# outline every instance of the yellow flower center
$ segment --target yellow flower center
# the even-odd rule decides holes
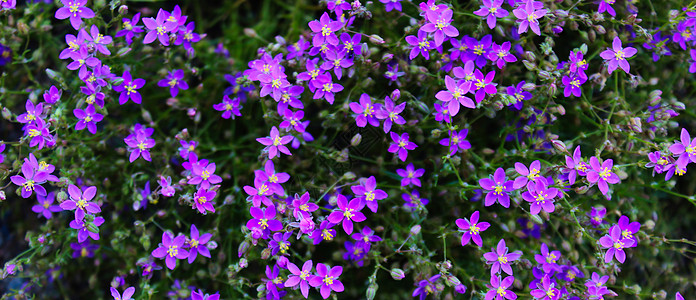
[[[375,195],[372,191],[368,191],[365,195],[366,199],[366,201],[373,201],[375,199]]]
[[[167,251],[167,254],[171,257],[176,257],[178,254],[178,246],[176,245],[170,245]]]
[[[474,53],[477,55],[481,55],[483,52],[483,47],[485,46],[481,45],[476,45],[474,48]]]
[[[332,240],[334,236],[329,231],[328,229],[324,229],[321,234],[324,240],[328,241]]]
[[[194,239],[193,238],[190,242],[191,249],[192,248],[194,248],[198,246],[199,245],[199,241]]]
[[[198,198],[198,202],[202,204],[208,203],[207,202],[207,197],[203,196],[202,196]]]
[[[328,275],[326,275],[323,280],[324,284],[328,285],[332,285],[333,283],[333,277],[332,277]]]
[[[480,232],[480,228],[476,225],[478,224],[471,224],[469,229],[470,229],[471,234],[476,235],[478,235]]]
[[[501,256],[499,257],[498,258],[498,262],[499,262],[503,264],[507,264],[508,262],[508,260],[506,256]]]
[[[204,180],[208,180],[208,179],[210,176],[210,172],[206,170],[203,170],[201,174],[201,178]]]

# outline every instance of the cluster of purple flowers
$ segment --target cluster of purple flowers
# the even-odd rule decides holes
[[[164,232],[162,236],[162,241],[156,249],[151,252],[152,257],[163,259],[165,260],[165,264],[171,271],[175,268],[179,259],[187,259],[189,264],[193,263],[197,257],[198,254],[210,258],[210,250],[208,244],[213,234],[207,233],[201,235],[195,225],[192,224],[190,228],[190,237],[183,235],[179,235],[175,237],[170,232]]]

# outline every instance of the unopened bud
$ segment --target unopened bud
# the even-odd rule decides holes
[[[271,249],[269,248],[265,248],[261,253],[261,259],[265,260],[269,258],[271,254]]]
[[[404,278],[405,278],[405,274],[403,270],[398,268],[393,268],[390,272],[391,277],[395,280],[400,280]]]
[[[247,251],[249,247],[249,245],[247,241],[245,241],[241,243],[238,248],[238,257],[242,257]]]
[[[366,299],[368,300],[372,300],[374,299],[376,295],[376,291],[377,291],[379,287],[377,283],[374,283],[370,284],[366,292]]]
[[[362,139],[362,137],[360,133],[358,133],[353,136],[350,142],[351,146],[353,146],[354,147],[359,145]]]
[[[392,91],[391,95],[391,99],[394,101],[398,100],[400,98],[401,94],[400,90],[398,89],[394,89],[396,90]]]
[[[450,275],[445,276],[445,277],[447,285],[453,287],[453,286],[457,286],[461,284],[461,282],[456,276]]]
[[[124,15],[128,13],[128,6],[126,5],[121,5],[118,10],[118,13]]]
[[[375,44],[383,44],[385,42],[382,37],[378,36],[380,35],[373,34],[369,36],[370,43],[371,42]]]
[[[254,38],[258,37],[258,35],[254,29],[250,28],[244,28],[243,31],[245,35],[249,37]]]
[[[565,153],[568,152],[565,143],[559,140],[554,140],[551,142],[553,146],[557,151]]]
[[[420,225],[416,225],[414,226],[410,229],[410,233],[411,235],[415,235],[419,234],[421,230],[421,226]]]

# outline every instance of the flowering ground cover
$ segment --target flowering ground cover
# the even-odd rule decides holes
[[[498,299],[689,299],[696,291],[696,216],[696,113],[696,5],[688,1],[478,0],[469,1],[421,0],[226,1],[213,4],[203,1],[44,0],[32,1],[0,0],[0,255],[2,299]]]

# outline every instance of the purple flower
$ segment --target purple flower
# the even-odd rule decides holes
[[[208,189],[212,184],[216,184],[222,182],[222,178],[214,173],[216,169],[216,164],[214,163],[207,164],[207,162],[204,164],[196,164],[192,166],[192,176],[187,183],[190,184],[200,184],[201,187]]]
[[[418,56],[418,54],[422,55],[427,61],[429,58],[429,50],[435,48],[435,45],[432,45],[428,38],[428,33],[419,29],[417,37],[412,35],[406,37],[405,39],[407,43],[413,47],[409,55],[409,59],[412,60]]]
[[[517,295],[513,291],[508,290],[514,282],[514,276],[509,276],[501,280],[501,278],[497,276],[492,275],[490,281],[490,290],[486,293],[485,300],[500,300],[507,299],[512,300],[517,299]]]
[[[129,161],[131,163],[141,156],[147,161],[151,161],[151,156],[149,150],[151,148],[156,144],[154,139],[149,138],[147,135],[138,132],[130,135],[124,139],[124,141],[128,147],[129,152],[130,150]]]
[[[11,61],[12,61],[12,52],[11,48],[2,44],[0,44],[0,66],[1,66],[5,65]]]
[[[279,152],[288,155],[292,155],[289,150],[285,145],[292,141],[293,137],[289,135],[284,136],[280,137],[277,127],[273,126],[270,132],[270,136],[262,138],[257,138],[256,140],[263,145],[267,146],[263,151],[268,151],[269,155],[269,159],[273,159],[274,157],[279,156]]]
[[[314,86],[315,90],[313,97],[315,99],[325,98],[328,103],[332,105],[335,99],[334,94],[343,90],[344,88],[343,86],[337,83],[333,83],[330,75],[319,75],[314,82]]]
[[[195,26],[195,22],[190,22],[185,26],[179,27],[179,30],[177,32],[177,37],[173,45],[183,45],[185,50],[191,53],[194,51],[191,45],[193,43],[199,42],[201,39],[200,35],[194,32]]]
[[[370,176],[369,178],[359,180],[360,184],[356,186],[351,186],[352,192],[356,195],[356,199],[360,200],[360,210],[365,205],[375,214],[378,208],[378,204],[377,200],[387,199],[388,195],[385,191],[376,188],[377,184],[374,176]]]
[[[205,215],[209,211],[214,213],[215,209],[212,203],[212,201],[217,195],[216,191],[212,190],[206,190],[208,188],[200,187],[197,191],[194,197],[194,208],[198,209],[199,212]]]
[[[252,205],[255,207],[259,207],[262,203],[268,206],[272,206],[273,202],[267,197],[273,195],[274,191],[268,187],[270,183],[257,177],[254,181],[254,187],[248,186],[243,187],[244,191],[248,194],[247,201],[251,198]]]
[[[169,72],[167,76],[163,79],[159,81],[157,85],[161,87],[169,87],[171,96],[175,98],[178,94],[179,90],[187,90],[189,87],[187,83],[183,80],[184,76],[184,71],[181,69],[177,69]]]
[[[546,243],[542,243],[541,250],[541,254],[535,254],[534,258],[537,263],[541,264],[544,271],[547,274],[552,272],[559,271],[559,268],[557,264],[558,260],[562,257],[560,251],[555,250],[550,252]]]
[[[566,164],[566,170],[563,172],[568,174],[568,178],[570,185],[574,184],[576,180],[578,175],[581,176],[587,176],[586,172],[588,169],[589,165],[583,161],[581,155],[580,146],[577,146],[574,151],[572,157],[568,156],[565,156]]]
[[[58,89],[53,84],[49,89],[44,92],[43,97],[44,101],[50,104],[54,104],[60,100],[62,94],[62,90]]]
[[[329,221],[337,224],[342,222],[342,226],[344,230],[347,234],[352,234],[353,230],[353,222],[361,222],[367,219],[365,216],[360,210],[365,206],[362,199],[360,198],[351,199],[349,203],[345,196],[339,194],[337,198],[337,202],[338,210],[334,210],[328,217]]]
[[[99,205],[93,202],[89,202],[96,196],[97,187],[93,186],[88,187],[83,190],[72,184],[68,185],[68,192],[70,199],[60,203],[60,207],[64,210],[75,210],[75,220],[83,220],[86,212],[93,214],[100,213],[101,211]]]
[[[288,53],[286,57],[287,60],[291,60],[295,58],[301,59],[305,54],[305,51],[309,48],[310,44],[309,42],[305,40],[303,36],[300,36],[298,41],[294,43],[287,46]]]
[[[587,171],[587,180],[591,183],[596,183],[603,195],[607,196],[608,188],[608,183],[613,184],[619,183],[620,179],[615,173],[611,172],[613,165],[613,159],[607,159],[600,165],[597,157],[594,156],[590,158],[590,163],[591,169]]]
[[[171,197],[175,194],[175,189],[172,185],[172,180],[170,176],[165,177],[160,175],[158,182],[159,183],[161,188],[159,193],[166,197]]]
[[[74,258],[83,257],[94,257],[94,254],[95,250],[99,248],[99,245],[93,244],[92,244],[88,241],[84,241],[86,242],[78,243],[71,243],[70,246],[73,251],[72,257]]]
[[[446,36],[452,38],[459,36],[459,31],[453,26],[451,24],[453,12],[451,9],[446,9],[439,12],[435,12],[431,11],[426,12],[426,21],[429,22],[425,24],[418,30],[430,33],[434,33],[434,40],[437,47],[439,47],[444,41]]]
[[[289,275],[287,279],[284,283],[285,287],[295,287],[299,285],[302,295],[306,298],[308,298],[309,288],[309,282],[314,276],[312,274],[313,264],[312,260],[307,260],[303,265],[301,271],[294,263],[288,263],[287,266],[292,275]]]
[[[50,134],[48,124],[42,119],[36,119],[36,123],[26,126],[24,135],[31,138],[29,146],[32,147],[38,146],[38,150],[41,150],[44,146],[51,147],[55,144],[55,140],[54,136]]]
[[[342,42],[341,47],[346,50],[349,52],[347,53],[353,52],[355,56],[361,55],[361,40],[362,36],[360,33],[356,33],[352,38],[349,33],[344,32],[340,36],[340,41]]]
[[[514,190],[513,187],[513,180],[507,180],[505,172],[502,168],[498,168],[493,175],[493,179],[487,178],[483,178],[479,180],[479,185],[484,189],[489,191],[486,196],[484,205],[489,206],[493,205],[496,201],[506,208],[509,208],[510,204],[510,198],[508,193]]]
[[[622,42],[618,36],[613,39],[612,45],[612,49],[608,49],[600,53],[600,56],[605,59],[608,66],[608,70],[609,74],[610,74],[619,67],[627,73],[629,73],[630,69],[630,65],[626,59],[634,56],[637,52],[636,48],[630,47],[622,48]]]
[[[296,194],[292,202],[293,210],[293,216],[297,219],[309,219],[312,217],[311,213],[319,208],[318,204],[311,202],[309,202],[310,198],[309,192],[305,192],[302,196]]]
[[[479,222],[479,211],[475,211],[471,216],[470,219],[456,219],[455,224],[459,227],[459,231],[463,233],[461,240],[462,247],[468,244],[471,239],[478,247],[482,247],[482,238],[480,237],[480,233],[488,229],[491,225],[487,222]]]
[[[129,46],[131,45],[133,37],[137,36],[144,31],[141,26],[137,25],[140,19],[140,14],[139,12],[134,15],[132,19],[124,18],[122,20],[123,24],[123,28],[117,32],[115,36],[118,37],[124,36],[127,44]]]
[[[508,16],[509,12],[506,10],[501,8],[502,3],[503,5],[503,0],[483,0],[483,4],[480,9],[474,12],[474,14],[482,17],[486,17],[487,23],[490,29],[493,29],[496,25],[497,18],[503,18]]]
[[[405,169],[397,169],[396,174],[402,177],[401,182],[401,187],[407,187],[411,185],[421,187],[421,182],[419,178],[426,172],[423,168],[415,169],[413,163],[409,163]]]
[[[443,122],[450,123],[451,121],[451,114],[450,114],[448,109],[448,105],[440,105],[442,104],[435,102],[437,103],[434,103],[435,112],[432,114],[435,115],[435,120],[439,122]]]
[[[37,194],[37,200],[39,204],[32,206],[32,211],[39,214],[39,216],[43,216],[44,218],[49,219],[52,217],[52,212],[59,212],[63,210],[60,206],[56,205],[52,205],[54,201],[55,197],[55,193],[50,191],[46,196],[42,196]]]
[[[79,120],[75,126],[75,130],[83,130],[86,126],[90,133],[95,134],[97,129],[95,124],[103,119],[103,115],[96,112],[94,105],[88,105],[86,110],[78,109],[74,109],[73,113]]]
[[[436,94],[436,98],[447,105],[447,109],[450,115],[453,116],[457,115],[460,105],[473,109],[477,106],[474,103],[471,98],[464,96],[471,91],[470,90],[472,84],[470,81],[460,80],[458,84],[453,78],[446,74],[445,79],[445,83],[447,90],[440,91]]]
[[[604,219],[605,216],[607,211],[606,208],[602,208],[592,207],[591,211],[588,215],[590,222],[594,227],[598,227],[602,225],[603,224],[607,223]]]
[[[55,16],[56,19],[64,19],[69,18],[71,24],[75,30],[79,29],[82,23],[82,18],[90,19],[95,16],[94,12],[89,8],[85,7],[87,0],[60,0],[63,6],[56,11]]]
[[[86,39],[91,42],[90,44],[94,46],[97,51],[105,55],[109,55],[112,53],[108,50],[107,45],[111,44],[113,41],[112,37],[107,35],[106,36],[99,33],[99,28],[95,25],[91,25],[89,35],[85,31],[84,35]],[[81,30],[84,31],[84,29]]]
[[[414,209],[418,209],[428,204],[430,200],[423,198],[420,197],[420,192],[416,190],[413,190],[410,194],[408,193],[403,193],[402,195],[402,199],[406,202],[404,206]]]
[[[192,224],[190,230],[190,239],[187,240],[186,243],[189,248],[188,252],[188,263],[191,264],[196,258],[198,254],[199,254],[205,257],[210,258],[210,254],[209,250],[206,245],[210,240],[213,234],[205,233],[199,236],[199,232],[195,225]]]
[[[177,29],[177,23],[173,22],[168,22],[166,14],[168,14],[164,10],[160,9],[157,14],[156,19],[151,17],[147,18],[143,18],[143,22],[148,30],[148,32],[145,36],[143,42],[145,44],[151,43],[156,39],[158,39],[162,45],[167,46],[169,45],[169,33]]]
[[[325,11],[324,13],[320,18],[320,20],[316,20],[310,21],[308,25],[313,32],[314,33],[312,42],[314,47],[319,47],[323,44],[327,43],[334,46],[338,45],[339,41],[334,31],[337,31],[343,27],[343,25],[341,22],[332,20],[329,16]]]
[[[329,70],[333,69],[336,76],[339,81],[342,77],[343,69],[348,67],[353,66],[353,61],[352,57],[348,56],[347,57],[348,51],[347,49],[341,49],[337,47],[331,46],[328,51],[324,53],[323,57],[325,61],[320,67],[324,70]]]
[[[555,188],[547,188],[547,183],[543,180],[539,180],[534,183],[527,184],[527,191],[523,192],[522,196],[525,201],[530,202],[530,214],[537,215],[542,208],[545,212],[550,213],[555,210],[554,202],[554,198],[558,195],[559,191]]]
[[[541,283],[537,283],[537,289],[532,290],[530,293],[535,299],[544,300],[558,300],[562,294],[559,289],[555,288],[556,282],[552,283],[549,276],[547,275],[542,278]]]
[[[587,78],[587,75],[585,73],[589,66],[586,61],[583,57],[583,53],[580,51],[574,51],[570,53],[569,58],[570,67],[569,69],[572,74],[576,74],[583,78]]]
[[[111,287],[110,291],[112,296],[114,300],[130,300],[133,295],[135,292],[135,287],[130,287],[128,288],[124,291],[122,297],[121,294],[113,287]]]
[[[304,118],[304,111],[300,110],[294,113],[291,109],[286,109],[283,115],[283,120],[279,125],[281,129],[285,129],[286,133],[294,129],[296,131],[301,133],[306,131],[303,125],[302,118]]]
[[[541,176],[539,175],[541,167],[539,160],[536,160],[530,164],[529,170],[524,164],[517,162],[515,164],[515,169],[521,176],[515,179],[513,186],[514,189],[518,189],[528,184],[528,182],[536,182]]]
[[[90,56],[85,46],[78,51],[70,54],[70,57],[73,61],[65,67],[70,70],[78,70],[79,68],[78,75],[80,78],[84,78],[88,77],[89,72],[87,68],[88,66],[94,68],[100,64],[100,60],[93,56]]]
[[[638,242],[635,234],[639,231],[641,226],[639,222],[631,222],[627,216],[623,215],[619,219],[617,225],[621,230],[622,234],[622,238],[629,240],[631,243],[626,244],[626,247],[636,247]]]
[[[274,219],[276,215],[276,210],[274,206],[269,206],[268,208],[262,209],[258,207],[250,207],[250,213],[253,218],[247,222],[246,226],[251,230],[257,228],[261,230],[280,231],[283,227],[282,223],[278,220]]]
[[[393,141],[388,148],[388,152],[393,153],[398,153],[398,157],[403,161],[407,160],[406,159],[408,154],[408,150],[414,150],[418,146],[414,143],[409,141],[409,137],[408,133],[404,133],[400,136],[394,132],[390,132],[390,136]]]
[[[398,80],[398,78],[404,76],[406,72],[400,71],[399,70],[399,65],[397,64],[388,64],[387,66],[387,70],[384,74],[384,77],[390,80],[389,84],[391,85],[391,83],[396,82],[397,87],[398,86],[402,85],[401,84]]]
[[[98,227],[102,225],[106,221],[101,217],[94,217],[92,221],[89,221],[92,217],[88,217],[82,220],[78,219],[75,219],[70,222],[69,227],[78,230],[77,234],[78,242],[82,243],[89,237],[95,240],[99,240],[100,238]],[[94,229],[98,229],[95,231]]]
[[[419,296],[419,300],[423,300],[430,295],[433,294],[437,291],[437,287],[435,283],[441,276],[439,273],[435,275],[430,277],[431,278],[421,280],[417,285],[417,287],[412,294],[412,298],[413,297]]]
[[[119,104],[122,105],[126,103],[129,99],[138,104],[140,104],[142,99],[141,94],[136,90],[141,88],[145,85],[146,81],[140,78],[133,79],[129,71],[124,71],[122,78],[123,82],[119,85],[114,87],[114,91],[121,93],[119,97]]]
[[[229,119],[231,116],[233,120],[235,116],[241,116],[240,107],[240,99],[236,97],[231,99],[226,95],[224,95],[222,102],[217,104],[213,105],[213,108],[218,111],[224,111],[222,115],[223,119]]]
[[[357,127],[365,127],[368,122],[373,126],[379,127],[379,121],[377,118],[377,112],[382,109],[381,104],[373,104],[369,95],[364,93],[360,96],[359,103],[355,102],[351,102],[349,105],[350,109],[357,115],[355,116]]]
[[[291,86],[281,90],[281,95],[279,99],[277,108],[278,114],[283,115],[288,108],[291,107],[298,109],[304,109],[303,103],[299,99],[304,91],[304,86]]]
[[[177,264],[177,259],[186,259],[189,255],[188,251],[184,249],[183,250],[186,238],[184,235],[180,235],[175,238],[174,239],[173,235],[165,231],[162,235],[162,241],[156,249],[152,251],[151,255],[157,258],[164,258],[166,266],[171,270],[175,268]]]
[[[621,228],[617,225],[613,225],[610,229],[608,234],[599,239],[599,243],[603,248],[608,249],[605,255],[605,263],[609,263],[616,256],[617,261],[621,263],[625,262],[626,255],[623,249],[629,247],[635,242],[629,239],[623,238]]]
[[[510,263],[517,260],[521,257],[521,252],[517,251],[508,254],[508,249],[504,240],[505,239],[501,239],[497,245],[497,247],[490,252],[485,253],[483,256],[487,260],[487,264],[492,264],[491,277],[498,273],[502,270],[509,275],[513,275],[513,272]]]
[[[516,56],[510,53],[511,44],[508,40],[502,44],[498,45],[494,43],[492,45],[492,51],[488,52],[487,58],[496,64],[499,69],[503,69],[508,62],[516,62],[517,60]]]
[[[385,10],[388,12],[393,10],[402,11],[401,0],[380,0],[381,3],[385,4]]]
[[[291,230],[287,232],[283,233],[278,232],[274,234],[272,239],[267,246],[272,250],[271,255],[275,255],[279,252],[284,255],[290,247],[290,243],[288,240],[292,234]]]
[[[609,13],[610,15],[614,17],[616,16],[616,12],[615,11],[611,5],[615,3],[616,0],[600,0],[596,3],[598,3],[598,13],[604,13],[605,11]]]
[[[313,244],[315,245],[319,244],[322,240],[327,241],[331,241],[336,235],[336,230],[330,228],[337,224],[331,222],[327,220],[323,220],[319,227],[320,228],[315,229],[310,236],[311,239],[313,239]]]
[[[388,95],[385,98],[385,105],[379,105],[380,110],[377,110],[376,115],[378,119],[385,119],[383,128],[385,133],[390,132],[393,123],[397,124],[402,125],[406,123],[405,119],[399,115],[405,108],[406,104],[405,102],[395,106],[395,104]]]
[[[30,125],[35,123],[37,119],[41,119],[43,114],[44,108],[43,102],[36,105],[30,100],[26,100],[25,106],[26,112],[16,117],[18,122]]]
[[[530,92],[523,90],[523,86],[527,83],[524,81],[520,81],[515,88],[515,86],[509,86],[507,89],[507,94],[513,97],[513,100],[507,105],[513,105],[515,109],[520,110],[523,105],[523,101],[531,99],[532,95]]]
[[[492,83],[492,81],[495,76],[495,71],[491,71],[484,76],[481,71],[477,69],[474,74],[474,86],[476,91],[475,98],[476,102],[479,103],[485,98],[486,94],[493,95],[497,93],[497,89],[496,87],[497,83]]]
[[[696,163],[696,137],[692,140],[689,133],[685,128],[681,128],[680,141],[676,141],[674,144],[669,147],[670,152],[676,157],[678,154],[677,163],[678,165],[684,168],[691,162]]]
[[[330,296],[331,291],[338,292],[342,292],[344,288],[343,284],[337,279],[341,274],[343,270],[341,266],[335,266],[330,269],[327,265],[320,263],[316,265],[317,274],[312,278],[311,278],[309,282],[311,286],[320,288],[320,293],[323,298],[326,299]]]
[[[455,130],[450,130],[449,133],[450,137],[443,139],[439,142],[441,146],[446,146],[450,147],[449,155],[453,155],[457,152],[461,152],[467,150],[471,148],[471,143],[465,139],[468,134],[468,129],[463,129],[458,132]]]
[[[538,18],[539,19],[546,15],[547,11],[546,9],[539,9],[538,11],[534,4],[535,1],[531,0],[527,0],[524,4],[520,4],[517,9],[513,10],[513,14],[518,18],[519,25],[517,33],[520,34],[526,32],[528,28],[531,28],[534,33],[538,35],[541,35]]]

